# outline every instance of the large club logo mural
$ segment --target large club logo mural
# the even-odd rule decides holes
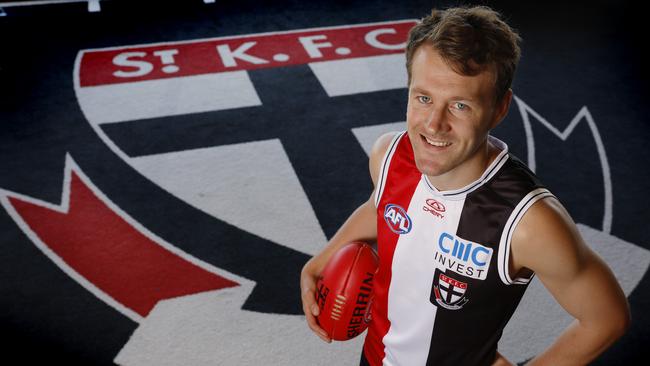
[[[370,191],[366,157],[374,140],[384,132],[405,129],[406,77],[403,54],[406,36],[414,21],[406,20],[155,44],[137,45],[79,51],[73,76],[78,103],[92,129],[115,156],[182,204],[191,206],[208,216],[211,230],[231,239],[221,241],[215,236],[212,256],[203,259],[189,244],[169,242],[140,222],[99,189],[72,155],[67,155],[61,201],[54,204],[0,189],[0,202],[27,237],[63,271],[102,301],[139,325],[114,361],[122,365],[201,364],[220,358],[223,364],[292,364],[296,356],[310,364],[354,364],[358,359],[362,338],[328,347],[311,335],[301,315],[297,286],[299,266],[311,255],[317,253],[345,217]],[[577,224],[586,241],[607,260],[628,295],[648,270],[649,251],[610,235],[614,211],[610,166],[596,119],[586,106],[576,106],[577,114],[563,130],[517,96],[509,114],[523,126],[524,136],[504,136],[526,141],[526,150],[519,154],[535,171],[537,152],[545,146],[533,131],[545,131],[544,136],[570,145],[575,134],[587,132],[597,154],[583,158],[598,161],[602,183],[602,225]],[[516,362],[528,359],[546,347],[569,320],[536,279],[531,285],[519,309],[505,333],[499,348]],[[264,263],[272,263],[280,277],[273,278]]]

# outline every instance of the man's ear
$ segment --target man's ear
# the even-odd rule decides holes
[[[502,120],[504,119],[508,112],[512,98],[513,94],[512,89],[508,89],[508,90],[497,104],[495,112],[495,118],[490,127],[492,129],[499,125]]]

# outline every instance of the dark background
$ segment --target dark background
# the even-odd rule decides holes
[[[125,210],[171,242],[181,241],[185,228],[166,225],[139,206],[143,195],[156,195],[146,181],[101,144],[80,111],[73,89],[73,66],[78,51],[90,48],[188,40],[202,38],[392,20],[421,18],[434,6],[443,7],[460,2],[391,1],[218,1],[207,6],[200,1],[139,2],[113,0],[101,3],[102,12],[89,14],[85,3],[3,8],[8,15],[0,20],[0,187],[51,202],[60,202],[65,152],[71,152],[93,180]],[[646,109],[648,76],[642,15],[633,2],[541,2],[491,1],[478,2],[496,8],[521,35],[523,54],[513,88],[513,92],[562,131],[583,105],[588,107],[599,128],[610,163],[614,198],[612,235],[650,250],[646,191],[650,184],[650,150],[646,147],[650,137]],[[0,327],[5,335],[5,358],[22,360],[24,364],[41,360],[64,364],[110,364],[137,325],[101,302],[66,276],[28,240],[3,209],[0,215]],[[602,177],[592,174],[599,171],[599,161],[580,158],[595,157],[593,144],[586,140],[569,151],[559,143],[538,151],[538,173],[551,189],[562,199],[576,221],[598,229],[602,226]],[[642,364],[650,335],[650,277],[648,273],[629,298],[634,320],[630,331],[594,365]],[[368,193],[360,189],[349,191],[339,203],[318,195],[309,195],[328,238]],[[497,133],[517,136],[520,117],[514,108]],[[219,259],[202,248],[183,248],[209,262],[219,264]],[[187,209],[176,209],[169,197],[160,197],[159,206],[179,215],[187,213]],[[515,153],[525,158],[525,140],[517,139],[507,141]],[[351,179],[367,188],[367,174],[361,169]],[[288,313],[299,313],[294,305],[267,304]],[[295,271],[307,257],[298,255],[291,259],[290,269]],[[303,182],[307,192],[323,192],[311,182]],[[210,141],[198,141],[196,145],[207,145]]]

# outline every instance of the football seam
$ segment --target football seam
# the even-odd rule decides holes
[[[365,248],[368,244],[362,243],[360,248],[356,251],[354,259],[350,268],[353,269],[357,264],[361,255],[361,253]],[[330,317],[335,320],[339,320],[343,312],[338,308],[334,305],[330,313]],[[344,282],[343,289],[347,288],[352,273],[351,269],[347,274]],[[341,294],[337,294],[336,298],[338,299],[340,295],[345,299],[347,304],[347,298]],[[335,327],[331,330],[334,331]],[[336,316],[334,315],[336,310]]]

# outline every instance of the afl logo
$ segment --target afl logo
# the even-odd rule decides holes
[[[411,220],[404,209],[400,206],[393,204],[387,204],[385,208],[384,217],[386,222],[388,226],[394,233],[399,234],[406,234],[411,231],[412,224]]]
[[[438,201],[434,199],[426,199],[426,205],[422,207],[424,211],[429,212],[433,215],[438,217],[440,218],[444,218],[444,215],[441,214],[446,211],[446,209],[444,205]]]

